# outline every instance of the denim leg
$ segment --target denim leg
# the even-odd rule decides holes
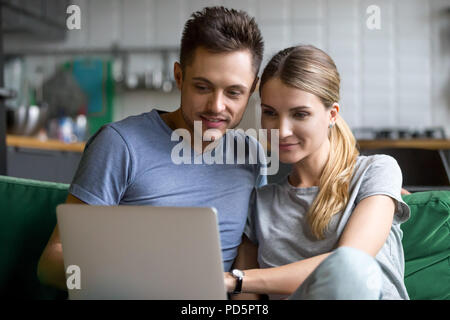
[[[381,296],[382,277],[381,270],[376,260],[368,254],[360,250],[349,247],[340,247],[324,260],[289,298],[291,300],[378,300]]]

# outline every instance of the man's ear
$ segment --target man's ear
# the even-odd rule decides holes
[[[250,94],[254,94],[252,93],[254,92],[256,88],[258,83],[259,83],[259,78],[260,77],[256,76],[252,85],[250,92]]]
[[[178,88],[180,91],[182,87],[183,77],[183,72],[181,66],[179,62],[175,62],[174,65],[174,78],[176,82]]]

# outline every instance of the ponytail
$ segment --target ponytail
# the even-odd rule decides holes
[[[318,239],[322,239],[332,217],[344,209],[348,201],[349,195],[349,187],[351,179],[353,175],[355,164],[359,153],[356,147],[356,141],[350,129],[344,120],[338,114],[335,125],[329,130],[330,150],[329,157],[321,176],[319,184],[319,192],[310,208],[308,212],[308,222],[311,228],[312,234]]]

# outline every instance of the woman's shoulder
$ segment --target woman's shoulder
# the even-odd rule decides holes
[[[387,194],[397,198],[400,194],[402,183],[402,172],[396,160],[392,156],[381,154],[375,154],[377,155],[363,156],[359,156],[355,167],[354,174],[350,188],[358,194],[357,198],[358,202],[365,197],[374,194]]]
[[[372,155],[367,156],[363,155],[358,156],[355,167],[355,172],[365,172],[368,170],[372,171],[374,170],[378,171],[379,170],[388,171],[393,170],[397,170],[399,167],[396,159],[391,156],[383,154],[376,154]]]
[[[383,163],[397,163],[397,161],[392,156],[384,154],[376,154],[372,155],[362,155],[358,156],[357,160],[357,164],[364,165],[368,166],[367,165]]]

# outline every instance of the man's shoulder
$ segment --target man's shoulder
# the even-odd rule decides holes
[[[108,143],[112,144],[116,143],[135,144],[146,137],[152,137],[159,136],[157,123],[155,117],[155,113],[157,117],[158,115],[156,111],[152,111],[136,115],[129,116],[121,120],[105,124],[89,138],[86,144],[88,147],[95,139],[97,143]]]
[[[154,112],[145,112],[147,113],[142,113],[138,115],[133,115],[117,121],[107,124],[107,126],[109,126],[117,131],[126,131],[139,129],[142,126],[148,126],[149,122],[151,122],[154,117]]]

